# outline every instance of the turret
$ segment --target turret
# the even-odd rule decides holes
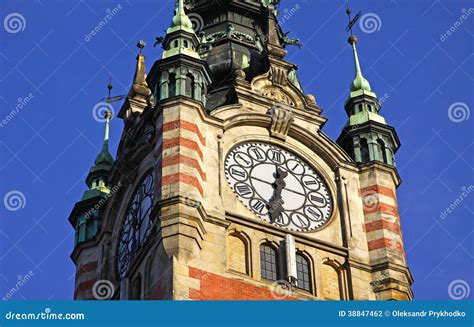
[[[114,160],[110,153],[108,148],[109,134],[109,124],[111,117],[111,112],[107,110],[104,116],[105,124],[105,133],[102,148],[95,160],[86,179],[86,183],[88,187],[80,201],[76,203],[70,215],[69,220],[73,227],[76,229],[75,244],[87,241],[94,237],[98,233],[100,226],[100,222],[106,200],[107,200],[111,191],[109,180],[110,173],[114,165]]]
[[[395,165],[394,155],[400,146],[400,142],[396,133],[395,129],[387,124],[385,118],[379,114],[381,107],[376,95],[372,90],[369,82],[364,76],[360,64],[356,45],[358,40],[356,36],[351,34],[348,40],[353,52],[355,72],[355,76],[350,86],[350,93],[348,98],[345,103],[345,110],[349,119],[337,141],[342,148],[348,152],[355,162],[359,164],[367,163],[373,161],[378,161],[393,166]]]
[[[202,60],[198,52],[200,45],[200,41],[193,28],[192,22],[185,12],[183,0],[178,0],[176,10],[170,26],[167,30],[166,35],[162,40],[163,52],[161,60],[156,61],[147,80],[148,84],[152,86],[154,97],[158,102],[176,96],[184,96],[199,101],[205,106],[206,104],[206,96],[208,89],[212,82],[210,71],[206,62]]]

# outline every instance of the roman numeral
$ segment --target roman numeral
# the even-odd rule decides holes
[[[296,163],[294,167],[291,169],[293,172],[299,167],[300,167],[300,164],[298,163]]]
[[[315,180],[308,180],[304,181],[304,183],[306,186],[313,185],[317,184],[317,181]]]
[[[261,213],[264,208],[265,208],[265,204],[261,201],[259,200],[255,202],[251,205],[252,208],[259,213]]]
[[[277,151],[273,151],[272,154],[272,159],[273,161],[281,163],[282,161],[282,157],[281,153]]]
[[[308,224],[307,219],[303,216],[299,214],[296,214],[295,216],[297,219],[299,223],[298,225],[294,219],[293,222],[299,227],[306,227]]]
[[[307,210],[313,217],[318,218],[320,217],[320,215],[317,211],[310,207],[310,208],[307,209]]]
[[[252,194],[252,190],[251,190],[250,186],[243,184],[236,186],[236,191],[240,194],[238,195],[245,196],[251,194]]]
[[[262,151],[257,148],[252,148],[251,150],[254,154],[257,160],[263,159]]]
[[[248,165],[252,164],[251,163],[251,162],[245,159],[241,154],[238,154],[235,156],[243,161]]]
[[[239,177],[245,178],[246,176],[245,171],[241,171],[235,168],[232,168],[231,170],[231,174],[234,175],[241,176]]]
[[[314,195],[311,195],[310,197],[311,201],[317,202],[323,204],[325,203],[324,198]]]

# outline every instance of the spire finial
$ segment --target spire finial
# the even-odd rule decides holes
[[[141,40],[139,40],[137,44],[137,46],[139,49],[139,53],[142,54],[142,50],[146,45],[145,41]]]
[[[372,91],[369,83],[363,76],[359,60],[356,46],[358,39],[353,33],[353,27],[361,16],[360,10],[352,19],[351,16],[352,11],[347,3],[346,13],[348,16],[348,24],[346,28],[346,31],[351,33],[348,39],[348,42],[351,46],[353,51],[355,70],[355,78],[350,87],[351,91],[363,90],[368,91]]]

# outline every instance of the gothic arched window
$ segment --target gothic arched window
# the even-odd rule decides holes
[[[367,139],[363,138],[360,141],[361,155],[361,159],[363,163],[368,162],[370,161],[370,157],[368,145]]]
[[[176,95],[176,74],[172,73],[168,75],[170,76],[169,77],[168,88],[169,97],[172,97]]]
[[[145,269],[145,294],[146,298],[148,298],[152,295],[154,286],[153,279],[152,271],[153,269],[153,258],[149,257],[146,264]]]
[[[310,268],[309,262],[303,255],[299,254],[296,255],[297,275],[297,287],[300,289],[305,290],[309,292],[311,291],[311,287]]]
[[[131,299],[134,300],[141,300],[141,296],[142,290],[141,281],[142,283],[141,275],[138,275],[134,280],[132,286]]]
[[[387,160],[385,143],[380,139],[377,140],[377,145],[378,159],[383,162],[386,163],[388,163]]]
[[[185,95],[194,99],[195,97],[195,80],[193,75],[191,74],[187,74],[186,76],[185,91]]]
[[[276,281],[278,279],[278,275],[277,252],[271,245],[267,244],[262,244],[260,247],[260,255],[261,273],[261,277],[265,279]]]

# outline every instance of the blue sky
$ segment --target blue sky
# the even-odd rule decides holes
[[[18,112],[0,125],[0,198],[21,196],[20,203],[0,204],[0,298],[29,273],[30,277],[11,299],[72,299],[75,267],[69,257],[73,247],[73,230],[66,219],[85,189],[84,179],[101,145],[104,126],[92,118],[93,107],[105,96],[108,79],[112,76],[115,95],[128,93],[133,73],[138,40],[143,38],[149,45],[144,49],[148,69],[162,52],[152,46],[155,37],[163,34],[171,19],[173,4],[171,0],[100,0],[5,0],[0,3],[0,17],[4,23],[0,30],[0,117],[3,121],[13,110]],[[469,9],[470,1],[452,0],[429,1],[425,0],[351,1],[354,11],[361,10],[369,24],[361,29],[358,23],[355,29],[363,72],[380,98],[384,97],[382,113],[399,134],[403,145],[397,154],[397,165],[403,182],[398,191],[399,207],[408,262],[415,279],[413,287],[416,299],[446,299],[473,295],[459,292],[474,286],[472,270],[474,253],[473,204],[474,193],[467,192],[474,184],[473,117],[469,117],[473,106],[473,59],[474,12],[462,10]],[[343,107],[354,72],[350,48],[347,43],[345,2],[331,0],[283,0],[279,12],[292,12],[282,27],[303,42],[303,49],[291,48],[287,59],[299,65],[299,77],[306,92],[314,94],[328,121],[324,130],[332,139],[336,138],[347,119]],[[123,123],[114,119],[111,125],[111,148],[115,154]],[[113,18],[91,37],[86,36],[105,18],[106,10],[119,8]],[[454,32],[442,37],[451,28]]]

